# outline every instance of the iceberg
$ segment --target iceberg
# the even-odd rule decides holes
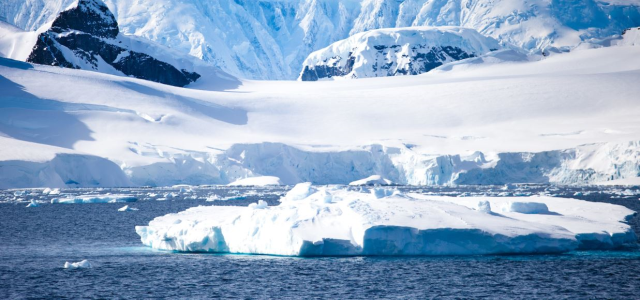
[[[354,181],[349,183],[349,185],[353,186],[372,185],[391,185],[393,181],[386,179],[379,175],[373,175],[366,178],[359,180]]]
[[[136,230],[144,245],[160,250],[188,252],[238,253],[295,256],[409,255],[457,255],[559,253],[576,250],[621,248],[636,245],[636,235],[625,221],[635,213],[625,207],[609,204],[541,196],[523,197],[450,197],[398,192],[391,189],[384,193],[376,189],[355,191],[346,187],[328,186],[318,187],[300,183],[283,197],[279,206],[269,206],[260,202],[243,207],[231,206],[201,206],[155,218],[146,226],[137,226]],[[491,212],[491,207],[512,207],[499,213]]]
[[[230,186],[269,186],[280,185],[282,184],[279,178],[274,176],[260,176],[256,177],[251,177],[237,180],[227,185]]]
[[[103,195],[85,195],[75,196],[64,198],[55,198],[51,200],[51,204],[66,204],[101,203],[109,203],[136,202],[137,198],[133,195],[115,194],[107,194]]]
[[[31,200],[29,204],[25,207],[36,207],[40,206],[35,200]]]
[[[130,207],[127,205],[126,205],[121,208],[117,210],[120,212],[132,211],[136,211],[139,209]]]
[[[67,262],[65,262],[64,267],[66,269],[75,269],[90,268],[92,267],[91,263],[87,260],[81,260],[83,261],[73,263]]]

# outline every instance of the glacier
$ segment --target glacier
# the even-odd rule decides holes
[[[151,40],[184,54],[188,54],[208,62],[235,76],[252,79],[295,79],[302,70],[302,64],[309,54],[335,42],[372,29],[423,26],[458,26],[473,29],[484,35],[495,38],[503,43],[534,52],[569,50],[581,44],[598,44],[598,40],[621,34],[624,29],[640,26],[640,2],[636,0],[621,1],[567,0],[528,0],[524,1],[496,0],[348,0],[344,1],[324,0],[276,0],[242,1],[224,0],[212,1],[202,0],[192,1],[162,0],[148,1],[106,0],[106,4],[115,15],[123,33]],[[35,31],[53,20],[57,14],[78,0],[6,0],[0,3],[0,19],[23,30]]]
[[[426,185],[531,183],[586,184],[633,182],[640,176],[639,156],[640,126],[636,117],[640,110],[638,101],[640,74],[639,47],[631,45],[614,45],[609,47],[576,50],[530,61],[507,49],[470,59],[447,64],[421,75],[339,81],[298,82],[240,80],[236,87],[220,88],[208,86],[206,77],[200,85],[178,88],[133,78],[31,64],[0,57],[0,188],[154,186],[227,184],[247,178],[273,176],[286,185],[307,182],[318,184],[346,184],[376,175],[397,184]]]
[[[625,222],[634,212],[621,206],[570,199],[561,199],[549,197],[512,198],[508,197],[438,197],[394,192],[378,198],[375,193],[359,192],[337,187],[312,187],[308,183],[297,186],[282,199],[279,206],[253,204],[248,207],[216,206],[202,206],[156,218],[146,226],[136,226],[136,232],[140,235],[142,243],[154,249],[185,252],[241,253],[293,256],[397,255],[460,255],[493,254],[561,253],[575,250],[612,249],[636,245],[636,235]],[[479,200],[485,201],[485,206],[511,208],[500,213],[476,209]],[[515,205],[523,199],[530,201],[527,205]],[[548,207],[548,211],[540,210],[541,206]]]

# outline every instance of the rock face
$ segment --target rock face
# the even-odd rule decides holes
[[[386,29],[366,32],[335,43],[310,55],[304,63],[299,79],[303,81],[314,81],[325,78],[341,77],[346,78],[378,77],[404,75],[415,75],[427,72],[445,63],[474,57],[501,48],[496,40],[482,36],[474,30],[456,27],[418,27],[416,28]]]
[[[77,7],[62,12],[54,22],[49,30],[39,35],[38,40],[27,60],[29,62],[78,69],[86,69],[100,71],[108,70],[112,74],[114,69],[124,75],[181,87],[197,80],[201,76],[194,72],[190,72],[184,69],[180,70],[170,64],[157,59],[147,54],[129,49],[126,38],[120,37],[117,22],[114,16],[101,0],[79,0]]]

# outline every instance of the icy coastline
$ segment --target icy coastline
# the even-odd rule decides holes
[[[185,211],[156,218],[146,226],[137,226],[136,230],[144,244],[155,249],[185,252],[243,253],[293,256],[358,255],[454,255],[560,253],[576,250],[613,249],[636,245],[636,235],[625,222],[634,212],[621,206],[577,200],[538,196],[532,197],[449,197],[405,194],[392,189],[374,188],[357,191],[335,187],[316,187],[309,184],[300,184],[282,198],[280,206],[268,206],[264,203],[253,204],[246,207],[231,207],[200,206]]]

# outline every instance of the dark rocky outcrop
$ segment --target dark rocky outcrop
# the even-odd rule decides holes
[[[383,76],[410,75],[416,75],[428,72],[440,66],[446,61],[459,60],[475,57],[475,53],[468,53],[458,47],[450,46],[427,47],[423,45],[414,45],[411,49],[410,62],[402,67],[398,66],[396,61],[388,60],[387,52],[392,51],[396,51],[402,46],[398,45],[385,46],[387,45],[376,45],[372,47],[377,51],[379,60],[377,60],[371,64],[371,70],[375,72],[379,70],[386,70]],[[351,51],[347,58],[347,63],[341,66],[341,57],[334,57],[324,60],[323,64],[312,66],[305,66],[300,76],[300,80],[305,81],[316,81],[323,78],[328,78],[345,76],[352,72],[356,58]],[[331,60],[333,64],[327,63]]]
[[[118,39],[119,33],[118,25],[114,16],[101,0],[80,0],[77,7],[62,12],[54,22],[49,30],[39,35],[38,40],[27,60],[33,63],[79,69],[88,69],[99,70],[101,60],[126,75],[138,78],[181,87],[197,80],[201,75],[185,70],[180,70],[168,63],[159,60],[147,54],[130,50]]]

